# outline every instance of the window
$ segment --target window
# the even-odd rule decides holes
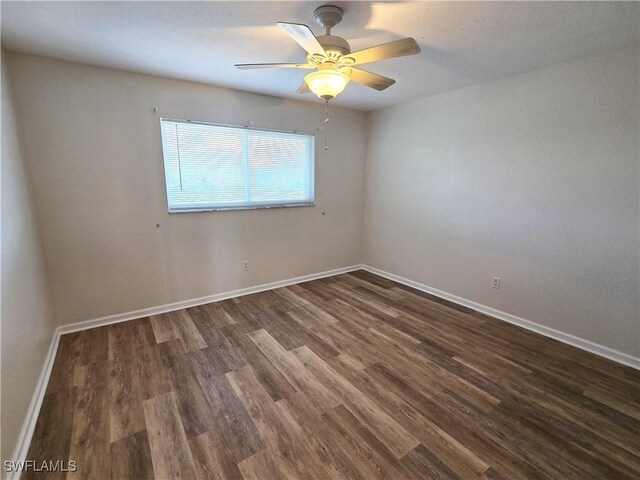
[[[228,126],[180,120],[161,119],[161,127],[168,205],[169,212],[178,212],[314,205],[314,136],[310,134],[262,130],[237,126]]]

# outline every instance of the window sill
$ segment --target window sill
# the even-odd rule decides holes
[[[250,210],[269,209],[286,208],[307,207],[311,207],[315,206],[315,202],[298,202],[300,203],[280,204],[269,204],[261,205],[239,206],[217,207],[190,208],[169,210],[168,214],[196,213],[207,212],[222,212],[227,211]]]

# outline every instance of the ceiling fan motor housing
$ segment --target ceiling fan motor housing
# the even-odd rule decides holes
[[[341,22],[343,15],[343,10],[339,7],[332,5],[323,5],[314,10],[314,18],[318,24],[325,29],[325,35],[316,37],[318,41],[323,47],[329,60],[337,60],[341,57],[351,52],[350,45],[344,38],[331,35],[331,29]]]
[[[324,49],[330,59],[349,54],[351,50],[349,43],[345,39],[341,37],[330,35],[324,35],[322,36],[318,36],[317,39]]]

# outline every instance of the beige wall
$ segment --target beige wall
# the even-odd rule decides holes
[[[4,53],[2,51],[1,146],[1,289],[1,353],[2,373],[1,378],[2,430],[0,459],[11,458],[22,423],[33,395],[54,330],[55,322],[45,271],[40,239],[33,211],[29,182],[25,173],[21,148],[16,126],[10,88],[7,81]]]
[[[10,74],[14,80],[18,118],[29,140],[25,144],[58,322],[64,324],[193,298],[360,263],[364,156],[366,122],[365,113],[333,108],[329,134],[330,150],[324,154],[318,137],[316,161],[316,207],[168,215],[167,211],[159,123],[160,116],[244,125],[250,120],[260,127],[311,132],[323,124],[324,104],[295,101],[208,86],[12,53],[9,58]],[[241,261],[250,261],[250,270],[244,273]],[[159,115],[152,115],[153,106],[159,106]]]
[[[637,46],[570,62],[384,109],[370,115],[365,187],[364,262],[378,268],[638,357],[640,348],[639,291],[639,54]],[[492,276],[503,278],[500,290],[491,289]]]

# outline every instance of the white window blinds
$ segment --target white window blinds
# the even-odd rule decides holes
[[[161,119],[161,129],[169,212],[225,209],[237,209],[282,206],[312,205],[314,200],[314,135],[289,132],[268,131],[242,127],[218,125],[178,120]]]

